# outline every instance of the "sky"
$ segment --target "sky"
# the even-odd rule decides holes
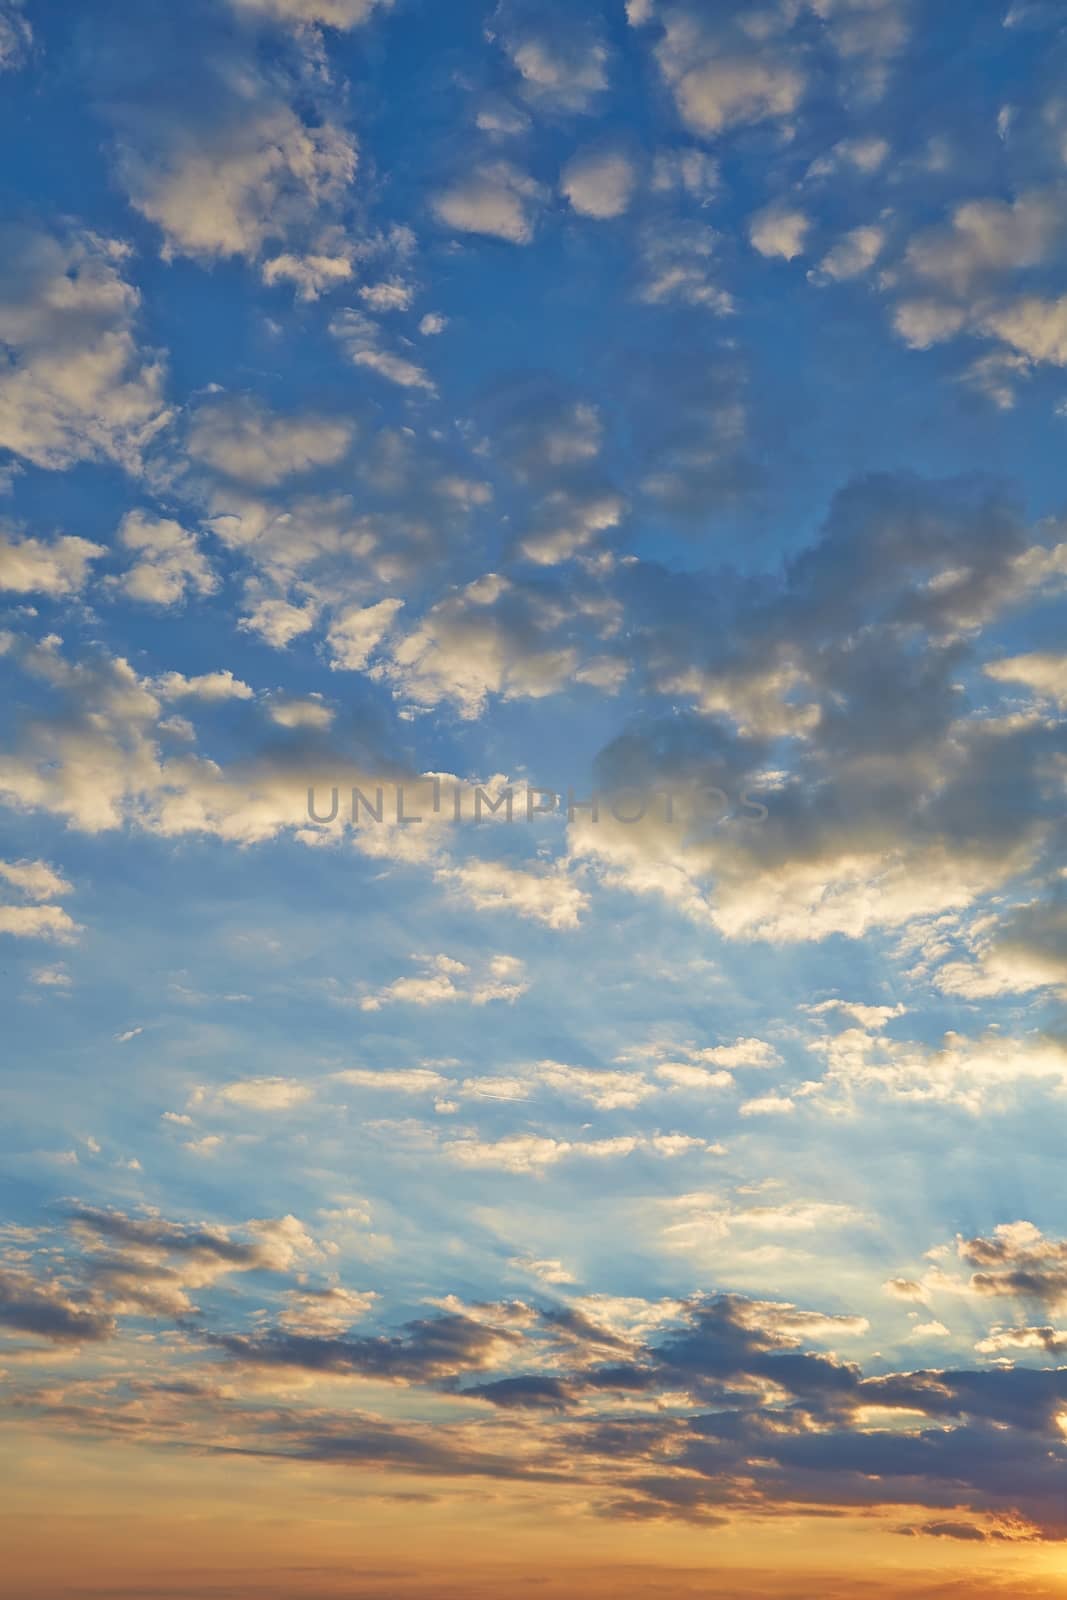
[[[1067,1596],[1067,1233],[1061,1167],[1067,1072],[1067,524],[1067,15],[1048,0],[101,0],[0,2],[0,988],[5,1039],[0,1147],[0,1530],[18,1600],[403,1600],[608,1600],[978,1600]]]

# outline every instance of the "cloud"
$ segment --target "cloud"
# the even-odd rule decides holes
[[[580,153],[573,157],[564,169],[560,181],[561,191],[578,214],[600,220],[621,216],[628,208],[636,177],[634,166],[624,154],[604,150]]]
[[[432,200],[433,211],[442,223],[457,231],[498,238],[516,244],[528,244],[533,237],[536,216],[545,196],[542,186],[509,163],[497,162],[477,167],[469,176],[459,179],[435,195]]]
[[[326,641],[330,654],[331,670],[364,671],[372,655],[389,635],[397,616],[405,603],[399,598],[387,598],[368,606],[350,606],[334,612],[327,633]]]
[[[228,0],[238,15],[267,20],[299,24],[320,24],[328,27],[347,30],[367,22],[377,9],[384,11],[391,7],[393,0]]]
[[[361,1002],[362,1011],[378,1011],[385,1005],[406,1004],[421,1007],[460,1002],[480,1006],[496,1001],[513,1002],[526,992],[529,984],[522,979],[523,964],[515,958],[495,955],[487,964],[487,970],[481,976],[472,974],[466,965],[442,954],[436,956],[416,958],[423,970],[416,975],[399,978],[389,985],[365,997]]]
[[[188,447],[190,456],[235,481],[261,488],[276,486],[291,476],[338,463],[348,451],[353,437],[350,423],[309,415],[282,416],[270,413],[252,399],[236,397],[212,401],[197,409],[189,434]]]
[[[284,241],[311,228],[338,206],[354,180],[357,158],[354,137],[326,112],[319,121],[305,120],[278,89],[279,73],[269,77],[222,39],[190,58],[188,41],[173,38],[173,23],[159,22],[164,31],[146,69],[144,57],[129,58],[128,77],[116,85],[107,109],[115,128],[118,177],[133,208],[162,231],[164,256],[187,255],[203,259],[259,256],[268,241]],[[180,67],[164,78],[157,64]]]
[[[764,257],[778,257],[790,261],[803,253],[805,237],[811,225],[810,220],[802,211],[781,206],[769,206],[752,217],[749,227],[749,238],[754,248]]]
[[[49,939],[67,943],[72,941],[80,930],[78,925],[61,907],[49,905],[21,906],[0,905],[0,934],[5,934],[18,938],[32,938]]]
[[[39,860],[23,860],[18,862],[0,861],[0,877],[30,899],[36,901],[50,900],[72,891],[72,885],[67,881],[48,864]]]
[[[21,0],[12,0],[12,4],[0,11],[0,72],[16,70],[25,63],[33,44],[33,32],[30,24],[21,14]]]
[[[137,558],[117,582],[130,599],[166,607],[180,604],[190,592],[202,595],[210,594],[217,588],[218,580],[200,549],[195,536],[170,519],[153,519],[140,511],[131,511],[124,516],[118,530],[119,540],[125,548],[135,553]]]
[[[105,547],[78,537],[64,536],[49,543],[32,537],[10,538],[0,534],[0,589],[18,593],[41,593],[56,597],[79,592],[88,580],[90,563],[106,553]]]
[[[339,313],[330,323],[330,332],[339,342],[354,365],[367,369],[401,388],[435,393],[435,385],[423,368],[408,358],[384,348],[381,327],[365,314],[354,310],[346,310]]]
[[[823,258],[819,265],[818,274],[835,281],[844,281],[863,275],[876,261],[884,248],[886,231],[872,224],[850,229]]]
[[[15,862],[0,861],[0,878],[33,904],[0,905],[0,933],[19,938],[43,938],[65,943],[73,942],[82,929],[60,906],[44,903],[72,891],[72,886],[44,861],[27,859]]]
[[[131,253],[126,245],[87,231],[56,236],[27,226],[8,225],[0,236],[0,339],[12,353],[0,374],[0,445],[45,469],[65,470],[81,460],[113,459],[131,471],[140,471],[142,450],[168,419],[163,400],[162,357],[140,351],[136,336],[141,294],[124,277]]]
[[[981,280],[1038,265],[1049,257],[1066,236],[1067,212],[1063,196],[1056,191],[1031,191],[1008,203],[994,198],[965,202],[954,209],[950,222],[918,233],[907,246],[906,263],[917,276],[932,281],[958,295],[965,295]]]
[[[330,727],[334,719],[334,710],[316,697],[301,699],[273,699],[269,706],[269,715],[272,721],[279,726],[290,729],[306,729],[324,730]]]
[[[680,9],[667,13],[662,40],[655,50],[664,76],[672,90],[681,119],[692,132],[705,136],[720,134],[736,126],[789,116],[798,108],[806,88],[806,77],[796,62],[770,44],[756,49],[740,29],[732,38],[707,27],[697,12]]]
[[[607,72],[609,57],[606,45],[591,26],[558,0],[533,4],[528,0],[500,0],[493,20],[500,29],[503,47],[519,77],[521,94],[536,107],[561,112],[586,112],[608,85]]]
[[[254,600],[248,613],[239,620],[238,626],[244,630],[258,634],[265,642],[277,649],[285,649],[293,640],[310,631],[315,625],[319,608],[312,599],[299,606],[275,596]]]
[[[164,674],[155,681],[154,687],[164,699],[182,699],[191,698],[210,703],[233,699],[246,700],[253,698],[254,692],[250,686],[234,676],[230,668],[194,676],[190,678],[173,671]]]
[[[107,1310],[79,1304],[58,1281],[38,1278],[25,1271],[0,1268],[0,1326],[61,1344],[97,1343],[110,1338],[115,1323]]]
[[[314,1092],[312,1086],[297,1080],[276,1076],[240,1079],[224,1085],[211,1087],[202,1086],[195,1090],[190,1101],[191,1107],[235,1107],[263,1112],[287,1111],[307,1101]]]
[[[1011,684],[1018,683],[1032,690],[1037,696],[1051,700],[1061,709],[1067,709],[1067,655],[1049,651],[1037,651],[986,663],[984,669],[985,675],[998,682]]]
[[[569,875],[558,870],[534,871],[512,867],[503,862],[474,860],[437,869],[436,878],[478,911],[506,910],[558,930],[577,928],[589,904],[589,897]]]

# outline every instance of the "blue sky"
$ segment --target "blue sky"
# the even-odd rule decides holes
[[[1063,468],[1067,405],[1067,116],[1062,15],[1041,2],[925,8],[908,0],[551,1],[227,0],[2,4],[0,363],[0,933],[6,1038],[0,1346],[9,1437],[55,1453],[18,1505],[23,1530],[124,1505],[149,1520],[137,1462],[163,1475],[204,1539],[204,1593],[236,1562],[258,1594],[254,1521],[207,1532],[209,1481],[231,1450],[264,1466],[270,1504],[314,1482],[285,1552],[321,1537],[324,1563],[292,1593],[334,1593],[367,1555],[336,1506],[380,1492],[399,1520],[375,1555],[398,1586],[406,1541],[426,1537],[423,1594],[476,1593],[502,1550],[531,1551],[545,1583],[624,1595],[631,1567],[736,1571],[739,1596],[770,1595],[771,1568],[845,1586],[866,1559],[900,1572],[884,1592],[935,1592],[965,1543],[985,1584],[1054,1583],[1067,1461],[1067,1253],[1059,1192],[1067,979]],[[156,1583],[162,1558],[149,1540],[121,1572],[100,1557],[100,1593]],[[74,1572],[30,1555],[20,1567],[30,1595],[78,1593]],[[484,1547],[482,1562],[434,1545],[446,1516]],[[107,1495],[79,1464],[121,1431]],[[473,819],[477,788],[515,794],[515,818]],[[385,796],[386,820],[351,822],[351,789]],[[158,1534],[179,1560],[181,1517]],[[395,822],[398,786],[421,822]]]

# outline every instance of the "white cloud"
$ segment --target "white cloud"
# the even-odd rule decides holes
[[[747,1118],[759,1116],[773,1116],[793,1113],[796,1109],[794,1101],[788,1096],[772,1094],[751,1099],[741,1105],[739,1111],[740,1116]]]
[[[190,456],[233,480],[259,487],[274,487],[290,476],[337,463],[349,450],[353,430],[348,423],[310,415],[281,416],[269,412],[251,400],[225,399],[201,407],[194,419],[188,442]]]
[[[190,591],[203,595],[212,593],[217,588],[217,579],[200,549],[195,536],[170,519],[153,519],[140,511],[132,511],[123,518],[118,531],[121,544],[139,558],[117,581],[130,599],[167,607],[180,603]]]
[[[305,1102],[313,1096],[313,1087],[298,1080],[274,1076],[242,1079],[221,1086],[201,1087],[194,1091],[190,1101],[191,1108],[230,1106],[264,1112],[285,1111]]]
[[[512,1002],[526,992],[528,985],[521,977],[522,963],[515,958],[503,956],[492,958],[485,973],[480,976],[471,973],[467,966],[443,954],[432,957],[415,958],[423,969],[418,974],[401,978],[362,999],[361,1010],[376,1011],[389,1004],[407,1004],[421,1007],[460,1002],[480,1006],[497,1001]]]
[[[801,211],[774,204],[751,217],[749,228],[749,238],[754,248],[764,257],[779,257],[790,261],[803,253],[805,237],[810,227],[810,219]]]
[[[552,109],[576,112],[586,111],[597,96],[607,88],[608,49],[592,31],[584,27],[569,8],[561,7],[547,11],[526,7],[528,18],[506,23],[503,38],[504,47],[520,77],[522,93],[530,101]]]
[[[558,930],[578,927],[589,902],[588,897],[567,874],[557,869],[533,871],[509,866],[503,862],[478,860],[438,869],[437,878],[479,911],[506,910]]]
[[[894,310],[894,326],[901,338],[914,349],[925,349],[951,338],[963,328],[968,314],[958,306],[928,298],[904,300]]]
[[[435,1070],[428,1068],[353,1068],[333,1073],[332,1079],[347,1086],[377,1091],[415,1095],[432,1093],[436,1094],[450,1087],[450,1080]]]
[[[632,162],[623,153],[607,151],[588,151],[577,155],[564,167],[559,186],[574,210],[581,215],[602,220],[621,216],[628,208],[636,177]]]
[[[127,246],[86,231],[59,238],[14,224],[0,231],[0,339],[11,355],[0,370],[0,445],[42,467],[63,470],[84,459],[114,458],[129,470],[139,470],[142,448],[168,419],[162,400],[162,360],[139,351],[134,334],[141,296],[122,274],[130,254]]]
[[[34,904],[26,905],[0,905],[0,932],[19,938],[39,938],[71,943],[82,930],[60,906],[40,903],[71,891],[72,886],[46,863],[38,860],[23,860],[16,862],[0,861],[0,878]]]
[[[690,12],[679,10],[667,15],[664,36],[656,51],[663,72],[674,93],[679,114],[691,131],[705,136],[719,134],[735,126],[788,116],[798,108],[806,87],[805,76],[796,63],[770,46],[758,50],[742,39],[723,41]]]
[[[0,877],[30,899],[36,901],[50,900],[72,891],[72,885],[43,860],[24,860],[17,862],[0,861]]]
[[[870,269],[881,253],[885,243],[885,234],[882,228],[872,225],[864,225],[848,231],[824,257],[819,265],[819,272],[834,281],[848,280],[861,275]]]
[[[364,284],[359,291],[360,298],[373,310],[380,313],[396,310],[405,310],[410,307],[414,294],[411,285],[397,279],[393,279],[373,284]]]
[[[1067,366],[1067,294],[1054,300],[1033,296],[1022,297],[987,315],[982,323],[983,331],[996,336],[1030,360],[1060,366]]]
[[[280,598],[263,598],[254,602],[249,612],[240,619],[238,625],[243,630],[256,633],[274,648],[284,649],[295,639],[313,628],[318,615],[318,605],[310,600],[300,607]]]
[[[312,697],[300,699],[287,699],[272,701],[269,708],[270,719],[280,726],[291,729],[310,729],[323,730],[330,727],[334,719],[334,712],[319,699]]]
[[[164,232],[164,255],[257,257],[267,240],[285,237],[292,229],[313,220],[320,206],[336,203],[352,182],[356,168],[356,146],[349,132],[327,121],[313,127],[305,122],[246,69],[221,86],[216,79],[207,88],[213,97],[210,116],[150,106],[139,110],[132,134],[119,143],[119,172],[133,207]]]
[[[983,669],[987,677],[1003,683],[1019,683],[1032,690],[1041,697],[1053,700],[1061,709],[1067,709],[1067,654],[1047,651],[1028,653],[987,663]]]
[[[503,239],[516,244],[528,244],[533,236],[536,215],[545,196],[542,186],[509,163],[498,162],[478,168],[468,176],[458,180],[434,196],[432,206],[439,220],[455,230]]]
[[[63,536],[49,543],[35,538],[8,538],[0,533],[0,589],[20,593],[41,593],[58,596],[79,592],[88,580],[89,563],[106,554],[106,548],[79,537]]]
[[[254,692],[250,686],[235,677],[230,668],[219,671],[189,677],[177,672],[168,672],[156,680],[153,687],[164,699],[177,699],[192,698],[210,702],[224,701],[231,699],[247,700],[252,698]]]
[[[397,354],[383,347],[382,332],[378,324],[362,313],[354,310],[345,310],[336,315],[330,325],[330,332],[342,345],[353,364],[368,369],[401,388],[422,390],[433,393],[435,386],[423,368],[409,358]]]
[[[387,598],[368,607],[351,606],[334,613],[327,632],[327,643],[331,656],[330,665],[332,670],[364,671],[371,655],[389,634],[404,602],[396,598]]]
[[[443,332],[448,325],[449,319],[441,313],[427,313],[421,319],[419,325],[419,332],[424,336],[435,336]]]
[[[284,22],[303,24],[316,24],[346,30],[365,23],[376,9],[388,10],[394,0],[228,0],[237,14]]]

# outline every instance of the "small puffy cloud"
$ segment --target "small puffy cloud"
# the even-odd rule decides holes
[[[679,114],[688,128],[703,137],[723,133],[732,127],[790,116],[798,107],[805,91],[807,79],[797,63],[768,43],[760,49],[742,35],[723,39],[695,13],[680,9],[667,16],[663,38],[656,51],[664,75],[673,92]]]
[[[983,319],[982,330],[1001,339],[1013,349],[1032,361],[1067,367],[1067,294],[1053,300],[1032,296],[1022,297],[999,308]]]
[[[532,238],[537,213],[544,199],[544,191],[541,185],[508,162],[496,162],[475,169],[469,176],[459,179],[434,196],[431,206],[439,220],[456,231],[494,237],[518,244],[528,244]]]
[[[589,901],[587,894],[564,871],[534,871],[513,867],[499,861],[470,861],[460,865],[440,868],[436,877],[478,911],[507,910],[558,930],[577,927]]]
[[[837,142],[829,152],[813,161],[808,170],[808,177],[824,177],[844,167],[849,167],[865,175],[869,175],[882,168],[890,153],[890,145],[884,138],[872,136],[843,139]]]
[[[323,730],[331,727],[335,713],[319,699],[312,697],[279,700],[271,702],[269,709],[271,720],[280,726],[290,729],[308,729]]]
[[[654,193],[680,190],[703,204],[719,190],[721,178],[719,163],[708,153],[695,147],[658,151],[653,162],[651,184]]]
[[[202,1087],[195,1090],[190,1102],[191,1108],[216,1107],[234,1107],[264,1112],[274,1112],[288,1110],[309,1100],[314,1092],[312,1086],[297,1080],[276,1076],[241,1079],[218,1087]]]
[[[795,1102],[787,1096],[773,1094],[751,1099],[741,1105],[739,1114],[745,1118],[791,1114],[796,1110]]]
[[[68,943],[73,941],[81,929],[60,906],[43,903],[71,891],[71,885],[43,861],[24,860],[15,862],[0,861],[0,879],[33,904],[0,905],[0,932],[18,938],[39,938]]]
[[[270,287],[285,282],[293,283],[299,299],[312,302],[331,289],[352,278],[355,268],[355,247],[339,229],[327,229],[312,246],[302,252],[284,251],[264,261],[260,269],[263,282]]]
[[[385,1005],[406,1004],[421,1007],[460,1002],[480,1006],[497,1001],[512,1002],[526,992],[528,985],[521,977],[522,965],[516,958],[501,956],[492,958],[485,973],[480,976],[472,973],[466,965],[442,954],[432,957],[416,958],[422,970],[415,975],[403,977],[361,1000],[361,1010],[378,1011]]]
[[[618,525],[627,505],[620,495],[600,489],[589,491],[557,490],[547,495],[535,514],[535,527],[520,539],[520,551],[529,560],[541,566],[550,566],[568,560],[593,542],[597,534]]]
[[[79,537],[65,536],[49,542],[33,538],[8,537],[0,532],[0,589],[18,593],[40,593],[52,596],[60,596],[79,592],[87,581],[90,563],[106,553],[105,547]]]
[[[998,682],[1023,685],[1042,698],[1054,701],[1060,708],[1067,709],[1067,653],[1047,652],[1032,652],[987,663],[984,668],[985,675]]]
[[[130,599],[166,607],[179,604],[190,591],[203,595],[212,593],[217,588],[217,579],[200,549],[195,536],[171,519],[154,519],[139,511],[132,511],[123,518],[118,531],[120,543],[138,557],[117,582]]]
[[[753,216],[749,226],[749,238],[754,248],[764,257],[780,257],[786,260],[791,260],[803,253],[805,237],[810,227],[810,219],[800,210],[782,206],[769,206]]]
[[[157,101],[119,107],[118,167],[121,181],[134,208],[163,231],[165,256],[256,258],[268,240],[280,238],[313,220],[321,207],[337,204],[352,182],[356,168],[356,147],[348,131],[327,120],[312,126],[249,69],[229,73],[221,61],[210,64],[211,75],[200,89],[211,96],[209,114],[162,94]]]
[[[72,885],[43,860],[25,860],[17,862],[0,861],[0,877],[29,899],[36,901],[50,900],[72,891]]]
[[[71,942],[77,935],[79,927],[61,907],[48,905],[24,906],[0,905],[0,932],[18,938],[32,938],[49,939],[64,943]]]
[[[190,456],[230,479],[257,487],[274,487],[290,476],[337,463],[349,450],[353,431],[348,423],[315,416],[281,416],[269,412],[249,399],[222,399],[201,407],[194,418],[188,445]]]
[[[287,1293],[285,1310],[278,1316],[278,1325],[288,1332],[306,1337],[326,1338],[343,1334],[373,1308],[378,1295],[373,1291],[356,1292],[337,1285],[319,1289],[292,1290]]]
[[[732,297],[715,283],[710,274],[710,263],[715,254],[716,237],[712,230],[699,224],[686,223],[669,228],[658,227],[648,231],[643,242],[643,253],[646,278],[639,297],[646,303],[656,305],[682,304],[705,308],[716,316],[729,315],[733,309]]]
[[[906,264],[916,274],[961,295],[969,292],[978,281],[1038,265],[1051,258],[1067,232],[1067,204],[1059,191],[1033,191],[1008,202],[997,199],[972,200],[956,207],[949,223],[923,231],[910,241],[906,254]]]
[[[30,975],[30,981],[36,986],[63,990],[71,987],[73,981],[69,973],[61,963],[33,969]]]
[[[530,102],[550,110],[576,112],[588,110],[597,96],[607,88],[608,49],[596,32],[570,7],[557,1],[501,0],[495,16],[504,50],[519,75],[522,95]]]
[[[254,602],[248,613],[240,618],[238,626],[245,631],[254,633],[276,649],[284,649],[295,639],[313,628],[318,615],[318,608],[314,601],[308,601],[301,607],[280,598],[264,598]]]
[[[967,320],[967,313],[959,306],[929,298],[920,298],[901,301],[895,309],[893,321],[896,332],[911,348],[924,349],[952,338],[962,329]]]
[[[438,602],[411,632],[394,642],[389,659],[375,671],[414,704],[428,708],[449,699],[466,718],[479,717],[489,694],[500,694],[507,698],[539,698],[557,692],[580,664],[576,648],[546,643],[529,608],[534,602],[499,574],[488,574]]]
[[[560,188],[574,210],[581,215],[602,220],[616,217],[627,211],[636,176],[632,162],[623,153],[604,150],[579,153],[565,167],[561,176]]]
[[[374,320],[355,310],[346,310],[335,316],[330,325],[330,332],[339,342],[354,365],[367,369],[401,388],[434,392],[434,384],[423,368],[407,357],[399,355],[385,347],[381,328]]]
[[[443,332],[448,325],[449,318],[440,313],[427,313],[421,319],[419,325],[419,332],[424,336],[430,337],[438,335]]]
[[[162,397],[163,368],[160,358],[140,352],[135,335],[141,296],[123,275],[130,252],[126,246],[87,231],[59,238],[29,227],[13,225],[0,229],[0,341],[10,353],[0,372],[0,445],[42,468],[63,470],[84,459],[109,458],[138,471],[143,447],[167,420]]]
[[[517,1271],[534,1277],[543,1283],[550,1285],[560,1285],[571,1284],[576,1281],[574,1275],[557,1259],[542,1259],[527,1256],[510,1258],[508,1266]]]
[[[254,692],[250,686],[235,677],[230,668],[218,671],[189,677],[177,672],[169,672],[155,680],[154,688],[164,699],[180,699],[191,698],[211,702],[223,701],[232,699],[247,700],[252,698]]]
[[[387,598],[372,605],[364,607],[350,606],[334,613],[327,632],[327,643],[330,653],[331,670],[360,671],[365,669],[371,655],[390,633],[404,602],[397,598]]]
[[[372,310],[379,313],[395,310],[405,310],[410,307],[414,293],[411,285],[397,279],[393,279],[373,284],[363,285],[359,291],[360,298]]]
[[[881,253],[885,243],[884,229],[874,225],[864,225],[848,231],[823,258],[818,270],[823,277],[836,281],[842,281],[858,277],[870,269]]]

